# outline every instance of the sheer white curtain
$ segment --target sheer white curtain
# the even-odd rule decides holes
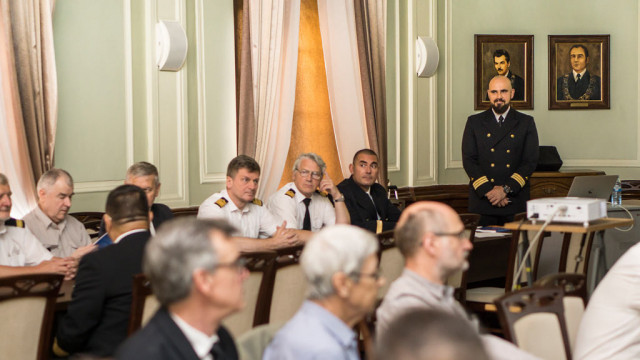
[[[284,168],[290,143],[295,96],[300,14],[300,0],[250,0],[250,32],[252,52],[251,54],[254,102],[254,111],[257,122],[257,132],[256,158],[262,169],[260,186],[257,196],[264,199],[277,190]]]
[[[12,197],[13,203],[11,215],[16,218],[20,218],[36,206],[36,198],[34,177],[32,172],[25,132],[22,118],[15,66],[9,31],[9,25],[5,16],[0,16],[0,130],[0,167],[0,171],[8,177],[13,193]],[[6,4],[0,3],[0,14],[7,10]]]
[[[356,34],[354,7],[353,1],[337,0],[320,0],[318,4],[319,21],[324,55],[330,104],[338,155],[342,171],[345,178],[351,176],[348,167],[356,151],[369,146],[366,132],[365,113]]]

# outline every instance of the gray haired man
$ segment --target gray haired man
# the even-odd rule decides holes
[[[54,256],[61,257],[73,256],[75,258],[80,258],[85,254],[94,250],[96,246],[91,244],[90,238],[83,224],[68,213],[70,209],[74,192],[74,184],[71,176],[66,170],[54,168],[44,173],[37,183],[38,202],[36,207],[24,217],[25,225]]]
[[[345,199],[326,172],[326,165],[320,156],[314,153],[305,153],[298,157],[293,167],[293,181],[285,185],[269,198],[267,205],[268,209],[287,223],[287,227],[315,232],[326,226],[337,224],[350,224],[349,212],[345,204]]]
[[[303,251],[300,262],[308,284],[308,298],[296,314],[276,335],[264,354],[263,360],[300,359],[315,359],[320,358],[354,360],[359,359],[356,335],[351,328],[373,309],[379,287],[384,283],[377,270],[378,261],[377,257],[378,243],[374,235],[360,228],[348,225],[337,225],[323,230],[313,236]]]
[[[232,337],[220,323],[225,317],[241,309],[244,305],[242,285],[248,274],[237,247],[230,237],[234,230],[225,220],[198,220],[191,218],[171,220],[148,242],[142,269],[151,281],[153,291],[162,306],[144,328],[123,344],[116,354],[116,359],[156,360],[195,359],[236,360],[238,356]]]

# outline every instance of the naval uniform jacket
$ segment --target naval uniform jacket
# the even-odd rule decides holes
[[[519,112],[511,107],[502,127],[500,127],[491,109],[469,117],[466,124],[462,141],[462,150],[463,166],[470,180],[469,185],[469,211],[485,215],[500,216],[512,215],[526,210],[526,202],[529,198],[530,191],[529,178],[535,169],[538,161],[538,135],[533,117]],[[511,201],[509,205],[500,208],[492,205],[484,195],[496,186],[508,185],[512,191],[508,196]]]
[[[368,230],[374,232],[378,230],[377,216],[376,209],[379,214],[382,222],[382,226],[381,231],[393,230],[401,214],[400,210],[389,201],[387,193],[382,185],[375,183],[370,187],[371,199],[362,188],[353,181],[353,175],[349,178],[344,180],[336,186],[345,197],[345,203],[350,214],[351,224]]]

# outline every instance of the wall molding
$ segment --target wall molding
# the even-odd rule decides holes
[[[211,171],[208,167],[208,162],[207,139],[206,140],[207,129],[206,80],[205,53],[206,43],[205,45],[204,16],[204,0],[196,0],[195,5],[196,9],[195,13],[196,55],[197,100],[198,114],[197,118],[198,128],[199,171],[201,184],[210,183],[215,183],[219,184],[226,182],[226,172],[219,172]]]
[[[123,17],[124,37],[123,35],[125,71],[124,76],[125,85],[124,89],[125,105],[125,121],[126,163],[128,167],[134,160],[134,141],[133,136],[134,132],[133,107],[133,62],[132,58],[133,54],[132,47],[132,25],[131,0],[123,0]],[[78,194],[84,193],[101,192],[107,192],[122,184],[124,180],[124,176],[122,179],[114,180],[74,182],[74,192]]]
[[[395,80],[395,92],[394,96],[395,108],[395,117],[394,121],[395,133],[395,156],[392,162],[387,159],[387,167],[388,173],[401,171],[401,149],[400,145],[401,141],[401,98],[400,94],[401,84],[401,74],[400,27],[400,17],[399,0],[394,1],[394,30],[395,46],[394,50],[395,64],[394,74]],[[388,122],[386,126],[390,126]]]

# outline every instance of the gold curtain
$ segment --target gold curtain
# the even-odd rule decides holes
[[[336,185],[343,180],[337,151],[328,95],[327,83],[319,24],[317,0],[302,0],[300,12],[300,27],[295,102],[291,141],[286,163],[280,184],[280,187],[292,180],[292,167],[297,157],[302,153],[313,152],[321,156],[327,165],[327,172]]]

